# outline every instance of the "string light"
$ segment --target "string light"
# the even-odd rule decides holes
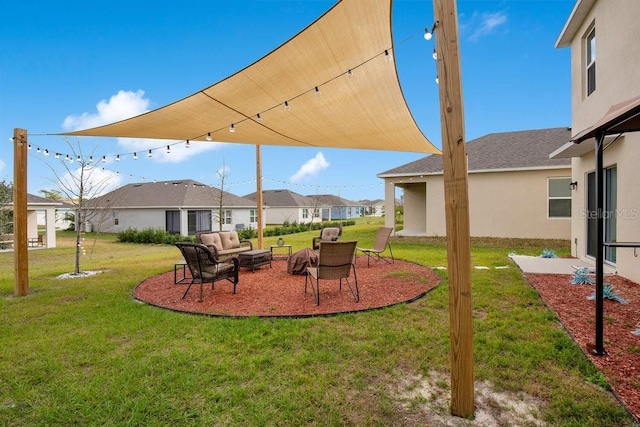
[[[321,96],[321,92],[318,87],[317,85],[315,88],[315,96],[319,98]]]
[[[36,152],[38,154],[40,154],[40,149],[38,146]]]
[[[186,140],[185,147],[186,148],[190,148],[190,144],[189,140]],[[210,137],[210,133],[207,138],[207,140],[211,140],[209,139]]]
[[[89,159],[89,161],[88,161],[90,164],[93,163],[93,156],[90,156]]]
[[[208,141],[212,141],[212,137],[210,131],[207,135],[206,140]],[[187,145],[189,144],[189,140],[187,140]]]
[[[257,114],[257,119],[256,119],[258,123],[262,124],[262,118],[260,113]]]
[[[133,159],[136,160],[138,159],[137,153],[135,151],[133,154]]]
[[[346,73],[348,77],[352,77],[353,75],[353,71],[350,69],[348,69],[347,73]]]
[[[433,49],[433,53],[432,56],[434,60],[437,60],[437,53],[436,49]]]
[[[235,133],[235,128],[234,124],[231,124],[229,130],[230,133]]]
[[[102,162],[105,163],[106,163],[106,156],[103,155],[102,158]]]
[[[290,107],[288,101],[285,101],[284,103],[284,107],[285,111],[290,111]]]
[[[49,156],[49,152],[48,149],[45,149],[44,151],[44,155],[47,156]]]
[[[28,148],[27,146],[28,150],[31,150],[32,146],[31,148],[31,144],[28,144]]]
[[[152,151],[150,148],[148,151],[148,155],[147,155],[150,159],[152,156]],[[188,141],[187,142],[188,144]]]
[[[77,158],[77,162],[79,162],[80,164],[81,160],[81,158],[78,154]]]
[[[387,51],[389,50],[385,50],[385,61],[390,62],[392,61],[392,55]]]
[[[169,154],[171,153],[171,150],[170,145],[167,145],[166,148],[166,153]]]
[[[118,155],[120,154],[116,155],[116,160],[115,158],[116,162],[118,162],[120,161],[120,155]]]

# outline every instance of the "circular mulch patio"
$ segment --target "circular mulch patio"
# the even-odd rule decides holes
[[[248,316],[303,317],[362,311],[418,300],[438,284],[439,278],[430,268],[397,259],[394,264],[372,261],[368,268],[366,258],[357,257],[356,264],[360,301],[356,303],[345,282],[340,291],[338,281],[320,281],[320,306],[316,305],[310,289],[305,293],[305,276],[287,274],[287,260],[273,260],[271,268],[267,265],[252,272],[241,267],[237,293],[233,295],[233,285],[225,280],[217,282],[213,291],[210,284],[204,284],[203,301],[198,303],[199,285],[193,285],[185,298],[181,298],[188,284],[174,284],[174,270],[144,280],[133,291],[134,298],[154,306],[181,312],[218,316],[242,317]]]

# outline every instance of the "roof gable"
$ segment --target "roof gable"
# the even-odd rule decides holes
[[[524,170],[531,169],[554,168],[565,166],[570,167],[571,159],[550,159],[549,154],[559,148],[571,138],[571,129],[566,127],[535,130],[521,131],[490,134],[467,142],[468,167],[469,171],[480,171],[520,169]],[[401,175],[428,174],[440,174],[443,170],[441,155],[431,155],[378,174],[378,177]]]
[[[262,190],[262,196],[263,204],[272,207],[314,207],[314,202],[306,196],[300,194],[286,189],[276,189],[274,190]],[[253,193],[245,195],[244,197],[255,202],[257,196],[255,191]]]
[[[92,200],[98,206],[107,206],[113,208],[179,208],[183,207],[198,208],[211,208],[219,205],[221,195],[225,207],[255,207],[255,203],[248,199],[237,196],[214,187],[203,184],[193,180],[192,179],[167,181],[134,183],[126,185]]]

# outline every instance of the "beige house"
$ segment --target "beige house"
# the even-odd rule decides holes
[[[557,128],[491,134],[468,142],[469,204],[471,237],[546,238],[569,239],[570,235],[572,195],[571,186],[571,159],[550,159],[549,154],[565,143],[571,135],[571,129]],[[376,175],[385,180],[385,212],[394,212],[396,187],[403,189],[404,227],[396,234],[410,236],[446,236],[442,156],[432,155]],[[385,215],[385,227],[395,227],[394,215]]]
[[[640,4],[637,0],[578,0],[556,43],[556,48],[571,47],[572,105],[572,127],[574,135],[593,125],[614,105],[640,94]],[[605,139],[603,157],[604,175],[604,241],[631,242],[640,242],[640,147],[640,133],[628,133],[618,137],[610,136]],[[572,254],[579,258],[594,258],[596,253],[595,176],[596,167],[594,150],[595,139],[591,138],[578,145],[570,142],[552,154],[554,158],[572,158],[572,181],[578,184],[573,194],[571,230]],[[615,267],[619,274],[636,282],[640,281],[640,249],[628,248],[605,248],[604,260]]]

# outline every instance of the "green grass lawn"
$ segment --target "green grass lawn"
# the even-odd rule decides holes
[[[446,270],[438,270],[442,283],[425,297],[411,304],[355,314],[299,319],[229,319],[180,314],[137,303],[130,295],[137,283],[150,276],[171,270],[180,253],[174,246],[117,243],[114,235],[103,235],[94,243],[92,234],[87,234],[81,270],[104,270],[101,274],[84,278],[57,280],[59,274],[73,271],[74,253],[72,234],[60,233],[57,249],[29,251],[30,295],[16,299],[13,295],[13,253],[0,253],[0,424],[15,426],[52,425],[321,425],[423,425],[429,396],[408,397],[407,383],[434,374],[444,374],[448,382],[449,356],[448,292]],[[472,263],[491,267],[509,265],[508,269],[473,270],[475,379],[489,382],[499,392],[527,394],[541,401],[540,418],[554,426],[608,426],[633,425],[632,419],[606,389],[606,381],[571,340],[507,256],[510,252],[538,255],[545,249],[555,249],[558,255],[568,255],[570,242],[484,239],[473,239]],[[446,266],[446,244],[442,238],[393,238],[394,256],[429,266]],[[357,239],[361,246],[372,245],[379,219],[363,219],[355,226],[345,227],[342,239]],[[310,246],[315,232],[284,236],[294,251]],[[277,237],[265,238],[265,246],[276,243]]]

